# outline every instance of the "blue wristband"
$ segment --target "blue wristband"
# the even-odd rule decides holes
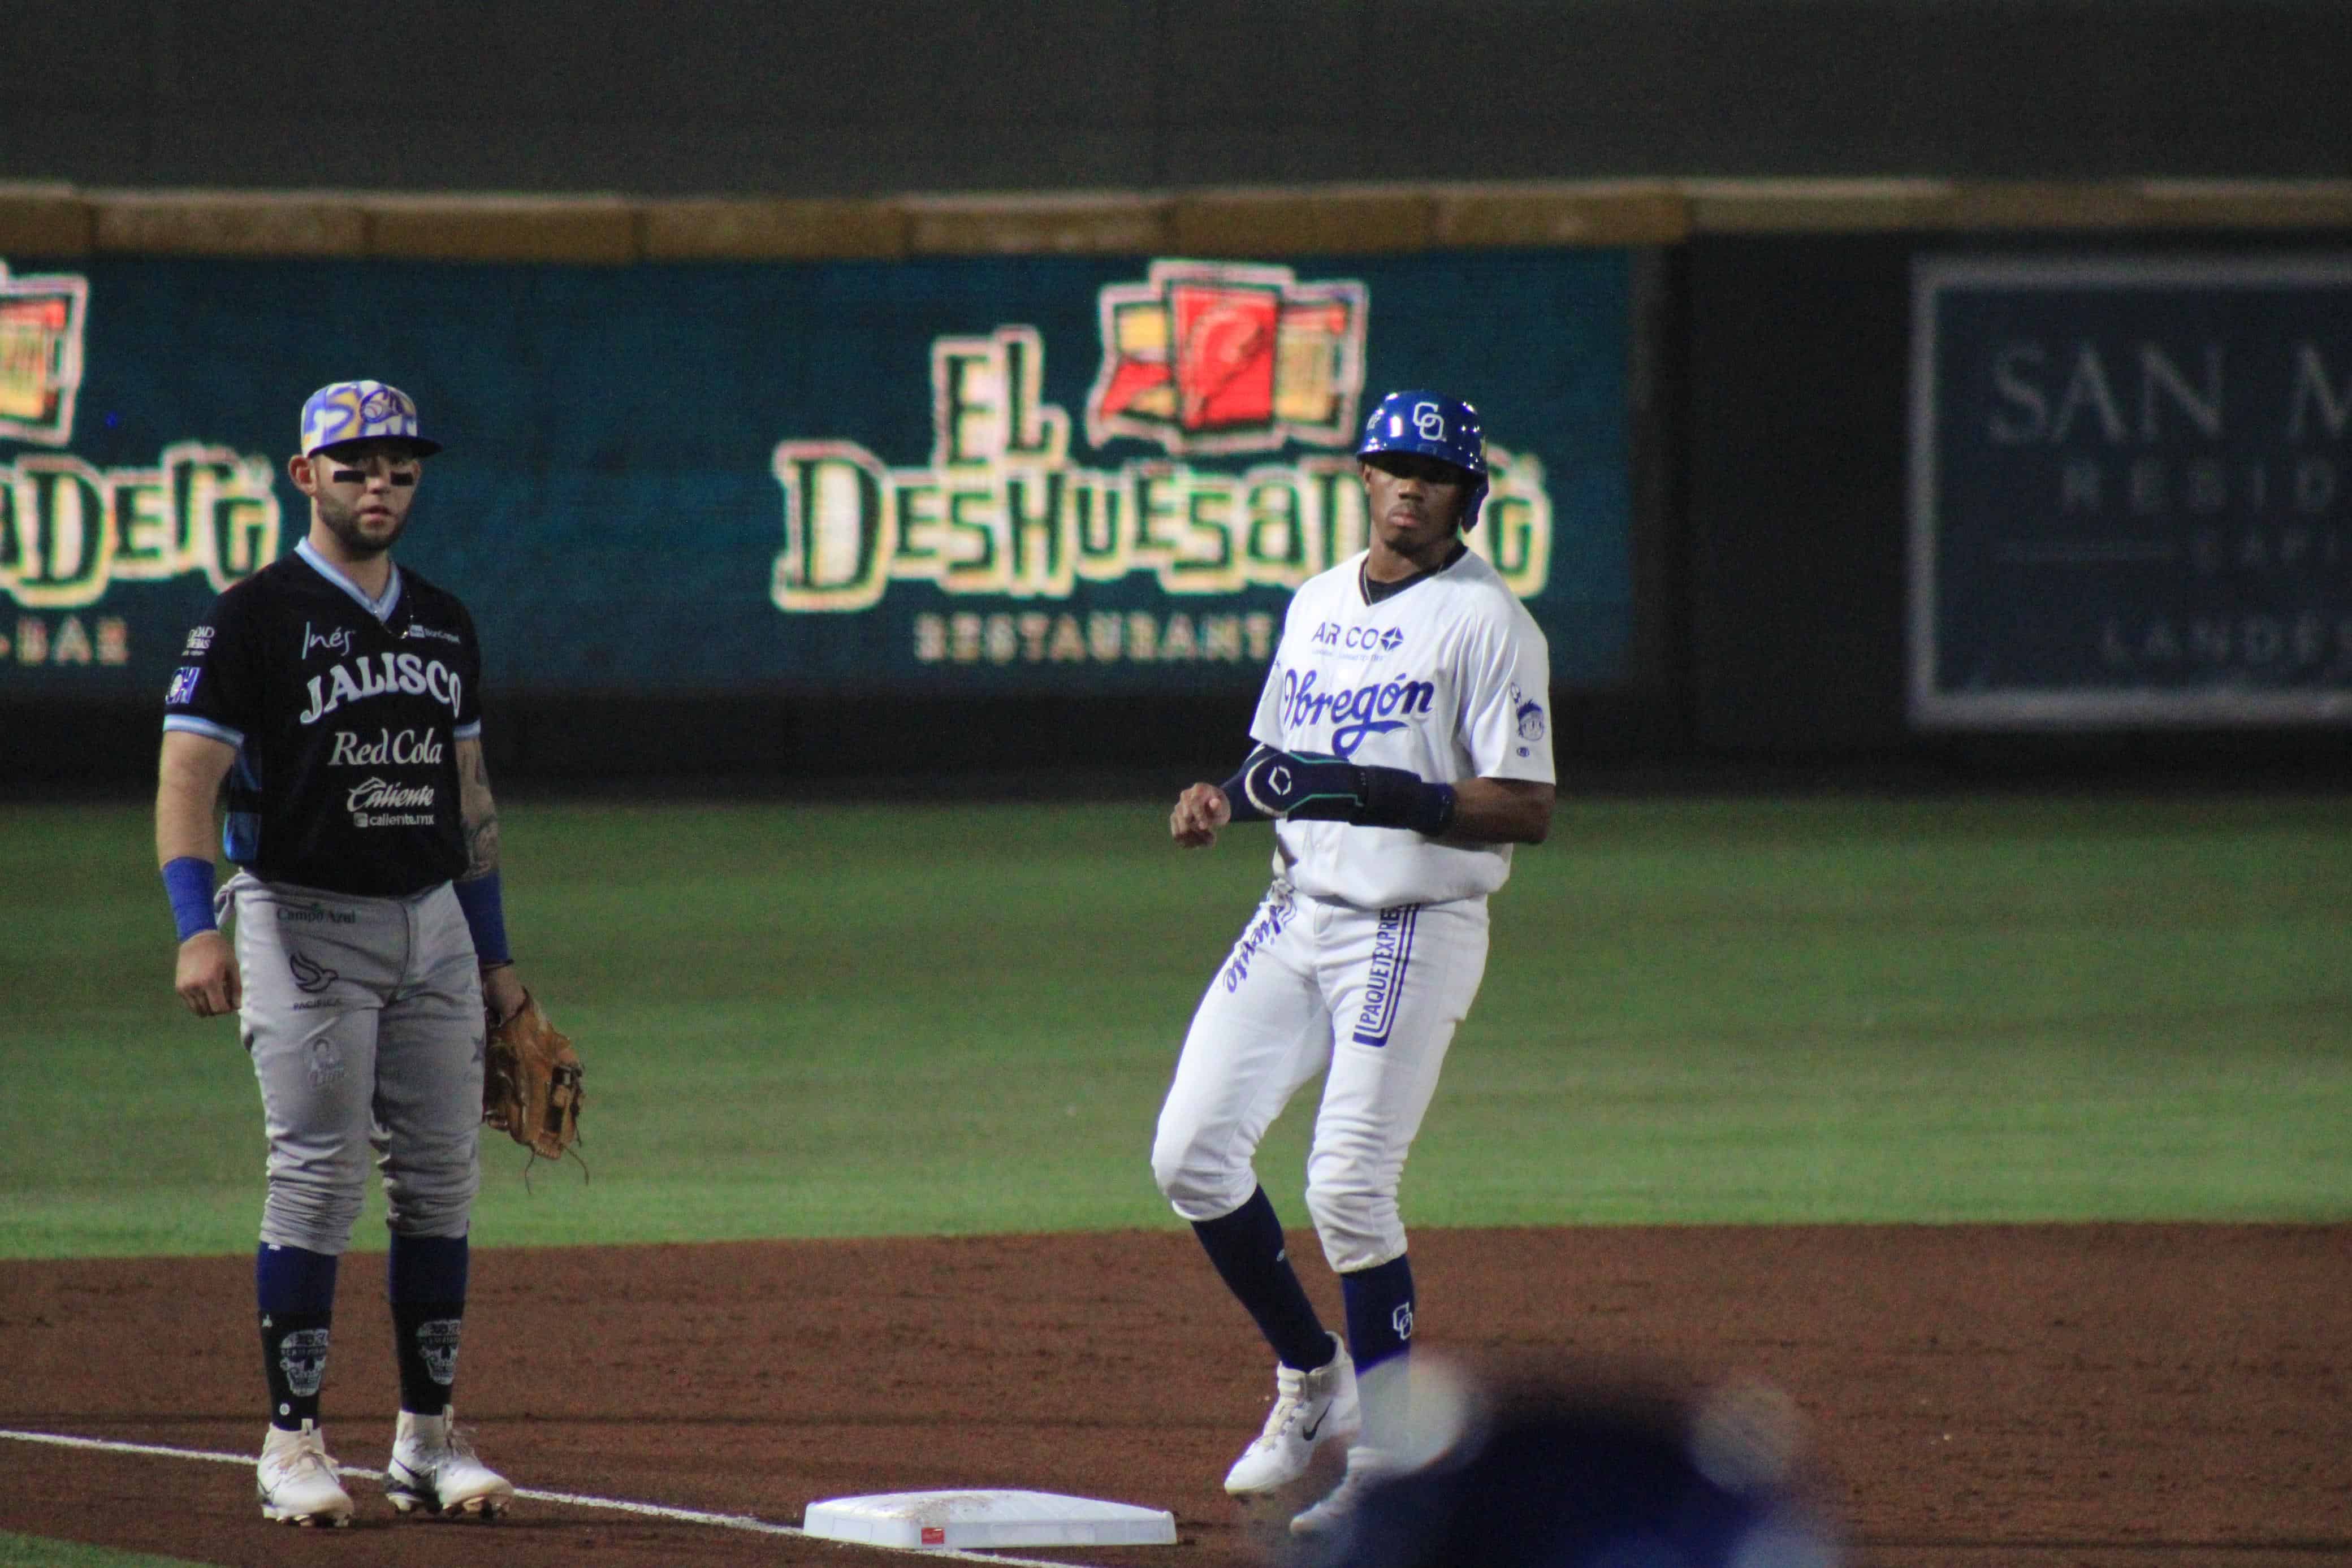
[[[214,911],[215,865],[210,860],[183,855],[165,863],[161,871],[177,927],[179,940],[184,942],[195,934],[219,929]]]
[[[470,931],[480,967],[487,969],[513,963],[504,924],[500,875],[494,871],[483,877],[456,882],[454,889]]]
[[[457,883],[457,906],[466,911],[466,928],[473,932],[473,956],[482,968],[496,968],[500,964],[513,964],[516,956],[506,950],[506,895],[499,893],[499,872]]]

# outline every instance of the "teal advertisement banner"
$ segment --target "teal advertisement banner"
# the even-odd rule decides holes
[[[2352,487],[2345,452],[2352,418],[2352,255],[2253,257],[2117,256],[1924,258],[1915,265],[1912,390],[1910,715],[1921,726],[1963,727],[2336,723],[2352,715]]]
[[[1627,252],[1558,251],[1253,262],[1138,257],[555,267],[379,262],[7,258],[0,280],[0,695],[161,696],[187,630],[218,591],[292,548],[308,527],[307,504],[285,475],[303,398],[326,382],[372,376],[410,392],[444,453],[431,460],[398,559],[467,599],[486,641],[486,680],[501,691],[720,692],[741,687],[1032,694],[1255,685],[1292,588],[1367,542],[1352,445],[1360,421],[1384,391],[1426,385],[1476,403],[1491,440],[1492,493],[1474,538],[1544,626],[1559,683],[1605,684],[1624,677],[1631,625]]]

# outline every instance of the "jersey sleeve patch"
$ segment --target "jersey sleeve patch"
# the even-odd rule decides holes
[[[1516,727],[1520,740],[1530,743],[1542,741],[1549,731],[1544,708],[1540,700],[1528,697],[1515,685],[1511,693],[1515,700]]]
[[[201,622],[190,629],[164,696],[164,707],[176,716],[198,718],[231,735],[256,728],[258,721],[250,671],[253,641],[257,633],[254,580],[223,593]]]

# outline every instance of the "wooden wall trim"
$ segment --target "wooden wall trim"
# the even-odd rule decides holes
[[[1180,254],[1213,256],[1410,253],[1433,249],[1674,245],[1696,234],[2302,230],[2352,229],[2352,181],[1956,182],[1925,179],[1624,181],[1237,188],[1064,195],[914,195],[880,200],[630,199],[611,195],[389,194],[385,193],[100,190],[52,183],[0,185],[0,257],[95,255],[392,257],[475,262],[634,263],[637,261],[884,259],[913,256]]]

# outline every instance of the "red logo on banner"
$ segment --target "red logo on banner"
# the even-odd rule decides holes
[[[1368,291],[1353,279],[1300,283],[1288,267],[1159,260],[1142,283],[1107,286],[1098,296],[1103,360],[1087,404],[1088,438],[1096,446],[1122,434],[1155,441],[1172,454],[1275,451],[1290,443],[1341,447],[1352,442],[1362,385]]]
[[[63,445],[70,440],[75,400],[82,377],[82,339],[88,280],[69,275],[11,277],[0,263],[0,437],[48,445]]]

